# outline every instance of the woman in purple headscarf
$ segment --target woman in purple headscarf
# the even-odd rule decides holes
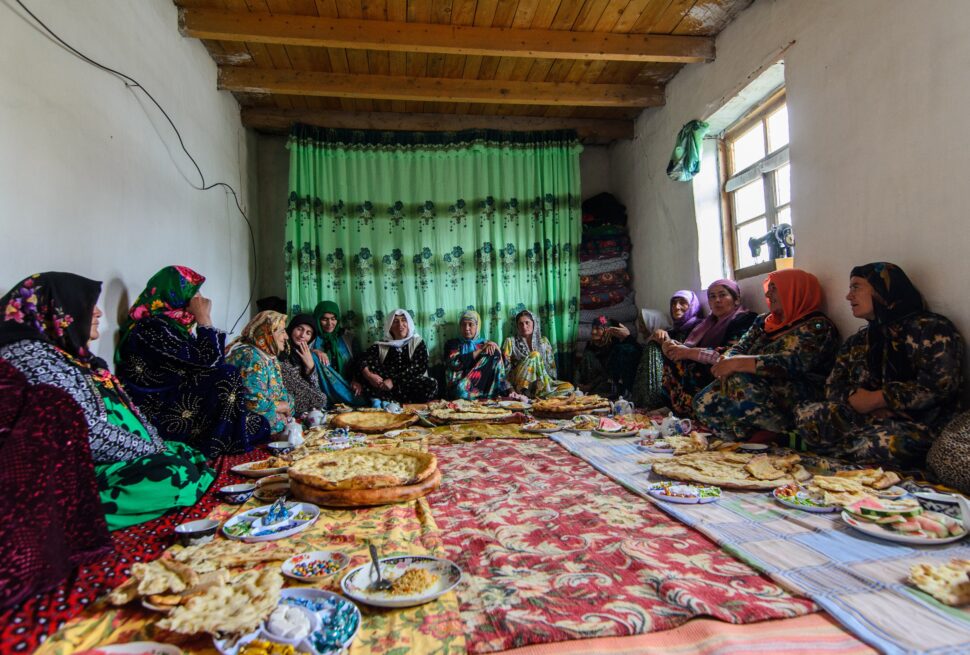
[[[709,369],[727,348],[737,342],[753,323],[757,315],[742,306],[739,286],[733,280],[721,279],[711,283],[707,291],[710,315],[698,321],[683,341],[670,338],[661,345],[664,358],[663,386],[670,399],[672,409],[679,417],[692,415],[692,403],[694,395],[714,380]]]

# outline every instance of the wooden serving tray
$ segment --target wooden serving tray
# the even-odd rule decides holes
[[[297,499],[326,507],[363,507],[389,504],[408,501],[422,497],[438,488],[441,482],[441,470],[435,470],[433,474],[418,484],[404,486],[373,489],[324,491],[308,486],[294,479],[290,479],[290,488],[292,493]]]

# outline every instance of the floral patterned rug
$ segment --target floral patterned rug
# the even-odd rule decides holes
[[[433,448],[445,477],[441,489],[428,497],[448,556],[462,567],[466,577],[459,589],[460,610],[469,652],[484,653],[529,645],[595,637],[632,635],[670,629],[700,615],[738,624],[799,616],[819,610],[812,601],[791,594],[727,553],[698,532],[683,525],[607,478],[551,441],[491,440]]]

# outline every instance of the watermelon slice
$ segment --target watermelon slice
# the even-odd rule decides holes
[[[860,515],[875,517],[881,517],[893,515],[898,515],[906,517],[913,517],[922,514],[923,510],[917,501],[909,499],[894,501],[880,499],[872,497],[860,500],[850,505],[847,509]]]
[[[920,525],[924,531],[928,533],[928,536],[938,538],[944,538],[949,535],[949,530],[943,523],[925,515],[914,517],[914,519]]]
[[[607,417],[604,417],[600,419],[598,430],[608,432],[616,432],[623,431],[626,429],[624,425],[614,420]]]

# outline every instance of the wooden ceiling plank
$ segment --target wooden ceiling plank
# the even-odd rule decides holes
[[[387,19],[391,21],[402,22],[407,22],[407,0],[387,0],[386,7]]]
[[[427,23],[431,23],[431,0],[408,0],[408,22]]]
[[[281,111],[268,108],[256,108],[244,107],[241,112],[243,125],[257,129],[280,131],[288,130],[294,123],[341,129],[361,129],[387,131],[458,131],[470,129],[491,129],[507,131],[527,131],[569,129],[576,130],[581,140],[598,140],[606,142],[618,139],[631,139],[634,133],[634,121],[589,118],[577,119],[572,118],[552,119],[539,117],[517,116],[487,117],[445,115],[433,113],[417,114],[377,113],[362,115],[349,112],[323,111]]]
[[[438,24],[452,24],[453,0],[432,0],[431,15],[431,22]]]
[[[515,12],[511,26],[516,29],[526,29],[531,27],[535,14],[538,10],[540,0],[519,0]]]
[[[519,0],[498,0],[491,25],[494,27],[512,27],[516,15],[518,10]]]
[[[610,0],[586,0],[570,29],[574,31],[593,31],[600,18],[610,4]]]
[[[474,26],[483,27],[491,27],[494,23],[495,14],[497,7],[497,0],[478,0],[475,11]]]
[[[657,87],[624,85],[545,83],[511,81],[463,80],[417,77],[400,77],[246,68],[220,67],[218,89],[236,92],[267,93],[296,96],[308,95],[370,99],[399,99],[432,102],[465,102],[491,104],[508,104],[648,107],[663,105],[663,90]]]
[[[531,29],[549,29],[562,1],[563,0],[543,0],[539,3],[531,24]]]
[[[557,30],[570,30],[588,0],[563,0],[555,16],[550,24],[550,28]]]
[[[616,28],[621,31],[635,33],[649,33],[651,28],[674,0],[647,0],[644,2],[640,2],[640,11],[638,14],[634,12],[626,12]]]
[[[315,0],[315,4],[317,9],[317,15],[321,17],[330,17],[334,18],[339,16],[335,0]]]
[[[678,35],[692,35],[715,36],[729,24],[737,15],[751,4],[752,0],[698,0],[681,22],[672,33]]]
[[[461,25],[472,25],[474,22],[477,0],[454,0],[452,7],[451,20],[452,24]]]
[[[592,60],[701,62],[713,60],[715,39],[708,37],[638,34],[638,35],[541,29],[526,30],[507,28],[426,24],[414,24],[343,17],[339,19],[299,16],[277,16],[210,10],[183,9],[180,13],[180,28],[183,35],[203,39],[253,42],[314,47],[425,52],[468,55],[475,54],[506,57],[565,58]],[[343,13],[345,0],[341,0],[337,8]],[[536,22],[546,18],[537,15]]]

